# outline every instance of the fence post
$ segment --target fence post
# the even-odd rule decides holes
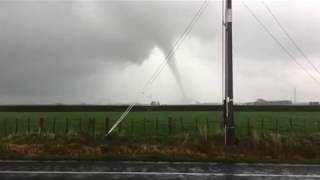
[[[30,118],[28,118],[27,121],[27,133],[30,134]]]
[[[7,119],[4,119],[3,124],[4,124],[3,128],[4,126],[4,136],[7,136]]]
[[[209,124],[209,120],[207,116],[206,118],[206,127],[207,133],[209,136],[210,132],[209,134],[210,129]]]
[[[185,131],[183,119],[184,118],[180,117],[180,122],[182,134],[184,134]]]
[[[159,132],[159,121],[158,123],[159,120],[157,116],[156,119],[156,136],[160,135],[158,134]]]
[[[172,135],[172,117],[168,117],[168,125],[169,135]]]
[[[265,129],[264,118],[262,118],[262,120],[261,124],[262,122],[261,127],[262,125],[261,129],[262,127],[262,134],[264,137],[265,133]]]
[[[130,120],[131,124],[130,122],[131,126],[130,124],[131,128],[130,129],[132,130],[130,131],[131,133],[132,138],[134,135],[134,120],[132,117]]]
[[[248,130],[247,134],[249,138],[251,135],[251,120],[252,119],[248,118],[247,123],[247,132]]]
[[[304,132],[306,135],[307,131],[307,121],[305,117],[304,119]]]
[[[146,136],[146,118],[144,116],[143,121],[143,136]]]
[[[291,116],[289,122],[290,120],[290,131],[292,134],[293,130],[293,125],[292,118]]]
[[[276,118],[276,134],[279,135],[279,125],[278,118]]]
[[[44,118],[40,118],[39,123],[39,135],[42,135],[44,128]]]
[[[93,134],[95,140],[96,138],[96,120],[97,119],[93,118]]]
[[[105,129],[106,133],[109,131],[110,127],[110,120],[107,116],[107,118],[105,118]]]
[[[67,134],[69,131],[69,119],[67,117],[65,120],[65,133]]]
[[[92,127],[91,122],[91,118],[87,118],[89,119],[85,119],[84,122],[85,124],[83,128],[85,129],[84,132],[88,135],[90,136],[91,134],[91,129],[92,129],[91,125]]]
[[[79,121],[79,132],[82,133],[82,118],[80,118]]]
[[[196,125],[196,132],[200,131],[199,130],[199,122],[198,118],[195,119]]]
[[[15,122],[15,134],[18,134],[18,119],[16,117]]]
[[[56,131],[56,118],[54,118],[53,121],[53,132],[55,135]]]
[[[91,118],[88,118],[86,121],[86,127],[85,125],[86,129],[86,134],[91,135],[92,128],[91,125],[92,127],[91,122]]]

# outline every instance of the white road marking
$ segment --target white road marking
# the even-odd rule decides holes
[[[249,174],[245,173],[241,174],[237,174],[215,173],[198,173],[176,172],[102,172],[96,171],[98,172],[84,171],[79,172],[73,171],[0,171],[0,174],[16,174],[47,175],[155,175],[153,176],[170,175],[197,176],[224,176],[245,177],[278,177],[299,178],[320,178],[320,174],[309,174],[305,175],[293,174]]]
[[[320,165],[318,164],[286,164],[282,163],[280,164],[264,163],[234,163],[234,165],[239,166],[262,166],[279,167],[319,167],[320,169]]]
[[[212,162],[170,162],[160,161],[156,162],[148,161],[115,161],[117,162],[125,164],[143,164],[150,165],[165,164],[190,165],[219,165],[224,164],[226,163]],[[243,166],[263,166],[282,167],[319,167],[320,169],[320,164],[296,164],[274,163],[276,164],[270,163],[231,163],[228,165]],[[10,163],[37,163],[71,163],[88,162],[86,161],[69,160],[65,161],[49,161],[51,160],[46,161],[28,160],[0,160],[0,164],[1,162]],[[106,161],[88,161],[91,163],[98,164],[102,163],[106,163]],[[114,161],[107,161],[107,163],[111,163]]]

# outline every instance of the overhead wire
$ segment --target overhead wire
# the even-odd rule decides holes
[[[293,38],[288,31],[284,27],[280,21],[273,12],[271,8],[269,7],[265,1],[262,1],[262,3],[267,10],[273,18],[282,31],[284,32],[287,37],[299,52],[304,58],[312,67],[318,74],[319,75],[320,75],[320,71],[316,66],[309,58],[306,54]]]
[[[312,79],[319,85],[320,85],[320,81],[302,65],[294,55],[282,44],[280,40],[278,40],[268,28],[259,18],[247,4],[243,1],[242,2],[242,3],[244,6],[254,18],[262,27],[267,33],[275,42],[290,58],[294,61],[296,65],[300,68]]]
[[[157,70],[152,76],[147,83],[146,86],[153,83],[157,78],[163,70],[168,64],[168,63],[175,54],[175,53],[180,47],[189,34],[192,30],[195,24],[197,23],[204,11],[207,7],[209,4],[209,0],[205,0],[197,12],[193,17],[191,21],[183,32],[180,36],[176,41],[173,46],[173,47],[167,54],[164,61],[162,63]]]
[[[192,19],[183,32],[178,39],[177,39],[172,48],[167,54],[165,57],[163,62],[161,63],[153,74],[143,87],[141,91],[140,91],[135,99],[137,99],[140,95],[144,94],[145,91],[148,87],[150,85],[156,80],[172,58],[175,54],[175,53],[180,47],[184,41],[188,36],[191,32],[194,26],[198,21],[202,15],[209,4],[209,0],[204,0],[199,9],[193,17]],[[110,135],[113,131],[122,121],[128,114],[136,104],[136,102],[134,102],[129,106],[127,108],[116,122],[110,129],[107,133],[106,131],[106,136]]]

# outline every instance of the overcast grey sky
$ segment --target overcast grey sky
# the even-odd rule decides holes
[[[55,1],[51,0],[0,0],[0,104],[47,104],[58,103],[73,104],[84,103],[97,104],[127,103],[135,101],[137,94],[159,65],[200,6],[203,1],[148,1],[68,0]],[[238,0],[234,0],[234,66],[235,102],[253,101],[258,98],[273,99],[293,99],[294,88],[297,87],[297,101],[320,101],[320,85],[313,80],[286,55],[261,27]],[[159,77],[137,101],[143,103],[158,100],[165,104],[201,102],[222,102],[221,83],[222,76],[221,67],[221,1],[212,1],[189,36],[175,55],[174,62],[178,71],[186,97],[184,97],[171,67],[166,67]],[[320,21],[319,0],[265,0],[287,30],[316,66],[320,69]],[[247,4],[303,66],[320,81],[320,77],[297,51],[277,25],[260,1],[251,1]]]

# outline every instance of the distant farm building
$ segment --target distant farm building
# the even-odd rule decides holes
[[[320,103],[318,102],[309,102],[309,105],[318,106],[320,105]]]
[[[292,101],[288,100],[282,100],[274,101],[270,101],[262,99],[258,99],[254,102],[250,103],[247,104],[250,105],[291,105],[293,104]]]
[[[153,101],[149,104],[152,106],[160,106],[160,102],[158,101]]]

